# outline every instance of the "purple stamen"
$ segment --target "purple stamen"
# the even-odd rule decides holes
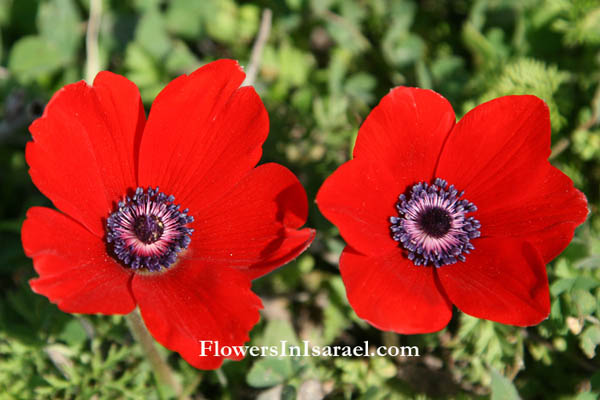
[[[162,268],[167,268],[177,261],[177,254],[187,248],[190,243],[193,230],[187,226],[194,221],[193,217],[187,215],[188,209],[181,211],[179,205],[173,204],[175,196],[168,196],[156,189],[149,188],[145,191],[139,186],[132,198],[127,197],[118,204],[118,208],[107,219],[107,233],[106,240],[112,246],[112,250],[117,259],[130,268],[136,270],[145,269],[151,271],[158,271]]]
[[[481,223],[473,217],[466,217],[465,214],[477,211],[476,206],[467,200],[459,198],[464,194],[442,179],[437,178],[432,186],[422,181],[416,184],[411,188],[410,199],[401,193],[396,206],[399,216],[393,216],[389,219],[392,238],[403,246],[408,252],[407,258],[417,265],[433,265],[437,267],[455,263],[459,261],[465,261],[465,255],[475,248],[469,241],[480,236]]]

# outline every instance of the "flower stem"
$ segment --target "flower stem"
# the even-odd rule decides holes
[[[272,12],[269,8],[263,10],[259,31],[251,52],[250,61],[246,73],[246,78],[242,85],[245,86],[251,86],[254,84],[261,62],[263,49],[268,39],[271,28],[272,18]]]
[[[86,67],[85,78],[88,84],[92,84],[94,78],[99,71],[99,61],[98,38],[102,7],[102,0],[90,0],[90,11],[86,33]]]
[[[174,378],[173,372],[161,355],[156,347],[155,341],[146,328],[137,309],[125,316],[133,336],[141,345],[148,359],[152,366],[152,369],[159,384],[169,386],[179,398],[182,393],[182,388],[178,381]]]

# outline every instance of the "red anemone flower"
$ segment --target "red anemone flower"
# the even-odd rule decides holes
[[[340,267],[350,303],[358,315],[379,329],[408,334],[434,332],[447,326],[452,314],[452,303],[469,315],[512,325],[525,326],[536,324],[546,318],[550,309],[549,290],[545,265],[559,254],[570,242],[575,228],[585,220],[588,212],[584,195],[573,187],[572,181],[547,161],[550,151],[550,127],[548,107],[536,96],[505,96],[478,106],[456,123],[453,109],[446,99],[431,90],[400,87],[391,91],[370,114],[359,131],[352,159],[337,169],[324,183],[317,196],[317,203],[324,216],[337,226],[348,245],[341,254]]]
[[[157,341],[178,353],[194,367],[208,369],[219,368],[223,358],[216,355],[201,357],[203,340],[219,341],[220,346],[240,345],[249,340],[248,333],[258,321],[262,302],[251,290],[251,281],[290,261],[306,249],[314,237],[313,229],[300,229],[307,217],[307,199],[303,187],[289,170],[275,163],[257,166],[268,131],[268,115],[253,87],[239,87],[246,76],[234,60],[219,60],[174,80],[156,97],[147,122],[137,86],[123,77],[106,71],[98,74],[91,88],[84,81],[68,85],[54,95],[42,116],[30,126],[34,141],[27,144],[26,157],[34,184],[51,200],[59,211],[41,207],[30,208],[21,232],[24,249],[40,277],[29,281],[33,290],[56,303],[61,310],[73,313],[128,314],[138,306],[147,327]]]

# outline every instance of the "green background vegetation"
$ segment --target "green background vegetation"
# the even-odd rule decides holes
[[[173,77],[218,58],[234,58],[246,66],[264,7],[273,10],[273,26],[255,85],[270,115],[271,129],[262,160],[281,162],[298,174],[312,200],[324,178],[349,157],[358,128],[372,107],[395,85],[430,87],[448,98],[459,116],[485,100],[508,94],[538,94],[551,108],[553,164],[563,170],[588,197],[592,215],[578,231],[570,248],[548,266],[552,300],[551,316],[538,326],[525,329],[479,320],[456,311],[450,326],[436,334],[405,336],[382,333],[359,320],[348,305],[336,262],[344,245],[335,228],[323,219],[312,202],[308,224],[320,231],[311,249],[296,261],[253,283],[266,306],[262,320],[251,333],[251,344],[265,345],[309,339],[316,345],[396,344],[420,346],[421,358],[247,358],[241,362],[226,362],[219,371],[196,371],[176,354],[163,350],[187,393],[196,398],[312,399],[321,394],[340,399],[466,398],[490,396],[496,399],[528,398],[595,399],[600,391],[600,362],[596,354],[600,336],[600,221],[598,217],[600,170],[600,2],[588,0],[501,0],[479,1],[353,0],[217,1],[104,0],[99,39],[100,67],[126,76],[139,86],[146,107]],[[29,289],[26,281],[34,275],[31,262],[22,252],[19,232],[26,210],[33,205],[51,205],[30,182],[24,157],[28,124],[42,112],[44,105],[58,88],[85,77],[85,36],[89,2],[85,0],[0,0],[0,244],[0,399],[57,398],[95,398],[168,399],[174,395],[168,388],[157,387],[150,367],[121,316],[85,316],[65,314]]]

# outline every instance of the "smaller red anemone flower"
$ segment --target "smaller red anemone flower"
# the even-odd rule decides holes
[[[307,217],[307,201],[304,189],[290,170],[272,163],[257,166],[269,128],[267,112],[253,87],[239,87],[246,76],[234,60],[219,60],[172,81],[155,99],[147,122],[137,86],[123,77],[106,71],[98,74],[92,87],[83,82],[67,85],[53,96],[41,117],[30,126],[34,141],[27,144],[26,157],[34,184],[51,200],[59,211],[41,207],[30,208],[21,232],[25,252],[32,259],[39,277],[29,282],[34,291],[49,298],[67,313],[128,314],[138,306],[149,332],[166,347],[177,352],[196,368],[214,369],[220,367],[223,357],[211,354],[215,347],[202,349],[201,341],[219,341],[221,346],[238,346],[249,340],[248,333],[259,320],[260,299],[251,291],[251,281],[296,258],[313,241],[314,230],[301,228]]]
[[[324,183],[317,196],[317,203],[324,216],[337,226],[348,245],[341,254],[340,267],[350,303],[359,316],[378,328],[406,334],[434,332],[446,326],[452,316],[452,303],[469,315],[512,325],[525,326],[536,324],[548,316],[550,308],[549,290],[545,265],[568,245],[576,227],[584,221],[588,212],[585,196],[573,187],[572,181],[548,162],[550,151],[550,123],[547,105],[536,96],[505,96],[476,107],[457,123],[454,112],[447,100],[433,91],[414,88],[399,87],[392,90],[369,115],[359,131],[352,159],[337,169]]]

